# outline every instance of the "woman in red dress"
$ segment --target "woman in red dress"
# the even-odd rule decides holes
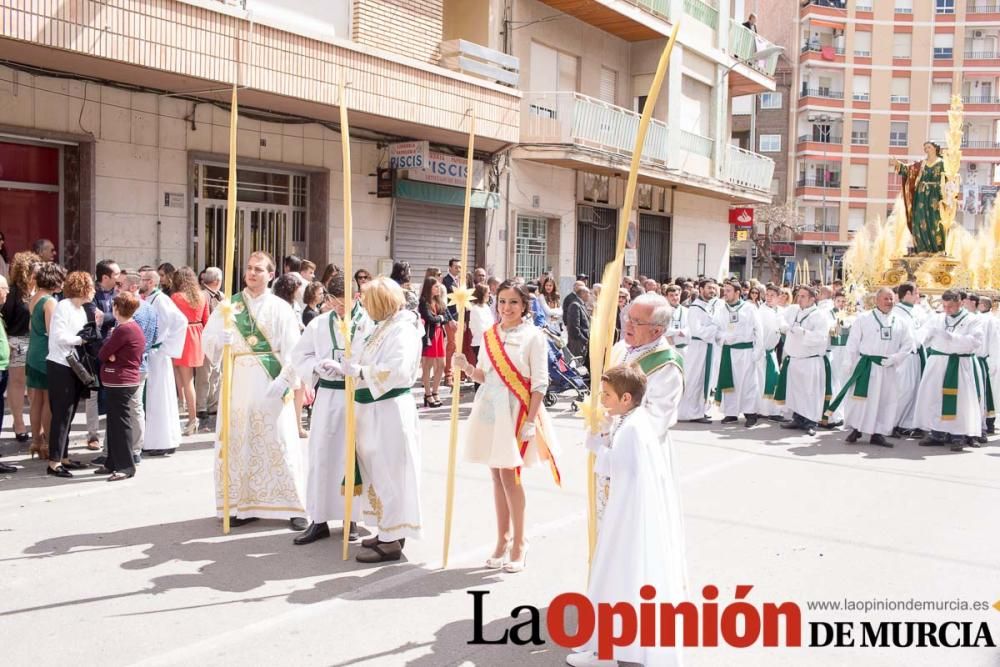
[[[204,364],[204,356],[201,340],[203,329],[209,318],[208,302],[204,298],[196,274],[190,267],[183,266],[173,274],[173,287],[171,298],[188,321],[188,325],[185,343],[181,356],[173,360],[178,386],[188,410],[188,420],[184,435],[194,435],[200,426],[196,413],[195,370]]]
[[[438,398],[438,390],[444,375],[445,359],[445,325],[451,318],[444,299],[445,288],[435,277],[426,277],[418,304],[419,315],[424,321],[425,333],[423,340],[422,363],[424,398],[424,407],[439,407],[443,404]]]

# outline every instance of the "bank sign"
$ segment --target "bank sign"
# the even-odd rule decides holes
[[[391,169],[406,171],[405,178],[451,186],[464,187],[466,183],[467,164],[465,158],[429,150],[428,142],[407,142],[390,145],[389,162]],[[482,189],[484,185],[485,162],[473,160],[473,188]]]

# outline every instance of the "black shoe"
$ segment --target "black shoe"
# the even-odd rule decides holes
[[[977,447],[988,443],[988,439],[986,435],[982,435],[972,439],[973,441],[971,444],[972,446]]]
[[[72,460],[68,460],[61,465],[69,470],[81,470],[89,468],[90,466],[88,463],[84,463],[80,461]]]
[[[205,411],[200,411],[196,413],[196,415],[197,419],[202,420],[206,419],[208,415],[209,414]]]
[[[771,415],[767,417],[770,421],[778,423],[782,423],[788,421],[785,417],[781,415]]]
[[[808,426],[805,430],[808,436],[815,436],[817,432],[816,433],[816,428],[813,426]]]
[[[841,426],[845,423],[842,420],[837,422],[832,422],[822,423],[818,425],[825,430],[833,430]]]
[[[891,448],[895,445],[887,440],[886,440],[884,436],[880,434],[873,434],[869,440],[870,444],[885,447]]]
[[[944,441],[935,439],[933,437],[927,436],[922,439],[918,444],[920,446],[943,446],[946,444]]]
[[[113,471],[103,466],[102,466],[92,472],[95,475],[110,475]]]
[[[367,548],[371,548],[379,543],[377,535],[365,539],[361,541],[362,547]],[[397,541],[399,541],[401,547],[405,547],[405,538],[401,538]]]
[[[781,424],[780,428],[788,430],[800,430],[800,426],[797,422],[793,421],[787,421]]]
[[[712,423],[711,418],[706,415],[699,419],[689,420],[689,423],[710,424]]]
[[[24,443],[29,442],[31,438],[31,434],[28,432],[23,432],[25,433],[15,434],[15,438],[16,442],[20,443]]]
[[[90,463],[96,465],[104,465],[107,461],[107,455],[100,455],[90,460]]]
[[[889,437],[902,439],[907,436],[901,428],[897,426],[893,428],[893,430]]]
[[[240,518],[232,517],[230,520],[230,527],[238,527],[260,520],[256,517],[244,518]]]
[[[134,464],[137,465],[141,463],[142,459],[141,454],[139,453],[133,453],[132,457],[133,461]]]
[[[963,452],[964,450],[964,445],[961,443],[955,443],[950,446],[950,450],[954,452]]]
[[[290,529],[293,531],[300,532],[305,530],[309,526],[308,522],[305,518],[301,517],[295,517],[290,519]]]
[[[0,463],[0,473],[15,473],[19,470],[15,466],[4,463]]]
[[[60,465],[55,468],[47,467],[46,470],[46,474],[55,476],[63,478],[73,478],[73,476],[64,466]]]
[[[746,415],[745,420],[745,426],[748,428],[755,426],[758,422],[758,415],[754,414]]]
[[[738,417],[734,416],[725,416],[721,421],[722,424],[737,423],[738,421]]]
[[[141,455],[147,457],[161,457],[166,455],[168,450],[155,450],[143,449],[141,451]]]
[[[329,528],[326,522],[318,523],[310,523],[308,528],[300,535],[293,539],[293,543],[297,545],[302,545],[309,544],[318,540],[330,537],[330,533]]]
[[[176,448],[170,448],[172,449],[163,450],[163,454],[164,456],[168,456],[172,455],[176,452]]]
[[[909,437],[918,438],[922,438],[927,434],[921,429],[916,428],[910,430],[906,432]]]
[[[851,444],[855,443],[862,437],[862,433],[858,429],[853,429],[851,433],[847,437],[845,440],[846,442]]]

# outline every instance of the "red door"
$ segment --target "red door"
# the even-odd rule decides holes
[[[3,235],[8,257],[12,257],[14,253],[29,249],[34,241],[41,238],[48,238],[59,248],[59,152],[57,148],[0,142],[0,231]]]

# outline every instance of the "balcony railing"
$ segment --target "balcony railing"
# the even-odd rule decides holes
[[[827,144],[841,144],[843,139],[841,136],[826,136],[815,134],[805,134],[798,137],[798,142],[813,142]]]
[[[845,48],[831,45],[826,45],[815,43],[807,43],[802,46],[801,52],[803,53],[812,52],[821,53],[824,48],[831,48],[835,55],[845,55]]]
[[[962,148],[975,149],[1000,149],[1000,142],[989,140],[963,140],[961,144]]]
[[[751,67],[770,77],[774,75],[780,53],[775,53],[764,59],[753,59],[753,54],[773,46],[771,42],[763,38],[734,19],[730,19],[729,46],[731,56],[736,59],[745,62]]]
[[[670,0],[631,0],[636,4],[649,12],[660,16],[663,18],[669,18],[669,14]]]
[[[685,13],[713,29],[718,29],[718,9],[711,4],[702,0],[684,0],[684,9]]]
[[[996,13],[1000,14],[1000,4],[979,4],[972,6],[968,6],[966,10],[966,14],[992,14]]]
[[[681,149],[706,157],[711,157],[714,149],[714,140],[695,133],[681,130],[680,135],[680,145]]]
[[[521,131],[521,143],[550,143],[575,145],[624,156],[632,156],[640,118],[638,113],[574,92],[525,92],[522,99],[523,109]],[[659,165],[667,165],[667,125],[660,120],[653,120],[648,131],[642,155],[643,161]]]
[[[805,5],[813,5],[823,7],[827,7],[839,9],[846,9],[847,0],[809,0]]]
[[[841,179],[839,174],[825,177],[810,177],[800,178],[797,182],[797,187],[811,187],[837,189],[841,188]]]
[[[973,96],[967,95],[962,97],[963,104],[1000,104],[1000,97],[992,96]]]
[[[726,157],[725,170],[725,177],[727,181],[735,185],[764,192],[770,192],[775,164],[771,158],[745,150],[733,145],[729,145]]]
[[[981,60],[993,60],[1000,59],[1000,53],[993,51],[966,51],[964,55],[964,59]]]
[[[844,94],[843,91],[836,91],[825,88],[812,88],[804,87],[802,90],[802,96],[804,97],[808,96],[825,98],[830,99],[843,99]]]
[[[864,92],[866,93],[854,93],[852,97],[853,101],[866,102],[870,102],[870,93]]]

